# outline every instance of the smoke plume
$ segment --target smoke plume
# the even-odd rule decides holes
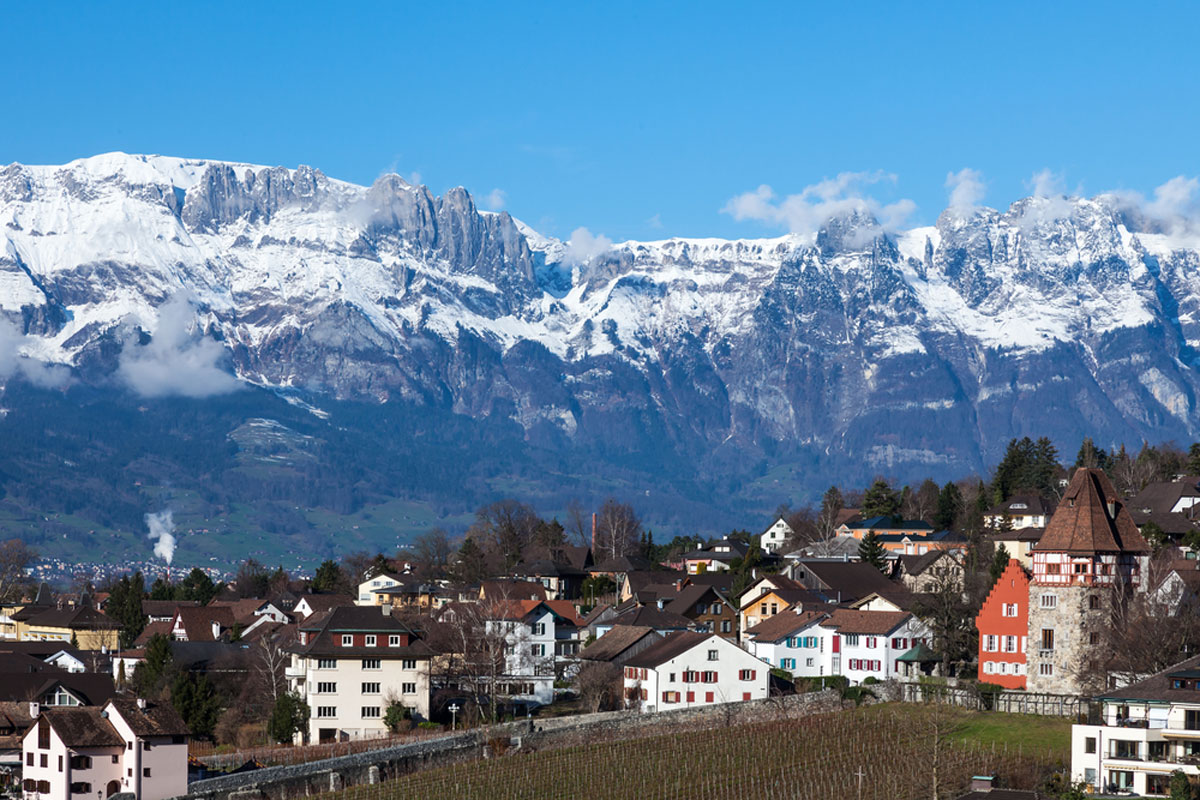
[[[173,513],[170,509],[155,513],[149,513],[145,515],[145,520],[149,530],[148,537],[155,542],[153,553],[162,558],[169,566],[172,562],[177,540],[173,534],[174,526]]]

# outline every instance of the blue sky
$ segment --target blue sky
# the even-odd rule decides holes
[[[1195,5],[1082,3],[916,4],[554,3],[526,4],[241,3],[5,4],[0,162],[56,163],[113,149],[288,165],[310,164],[335,177],[367,184],[386,170],[418,175],[437,192],[460,184],[548,233],[565,236],[579,225],[615,239],[685,236],[756,236],[782,233],[787,222],[726,214],[730,199],[768,184],[780,198],[845,172],[873,174],[878,180],[853,184],[885,205],[911,200],[910,224],[932,222],[947,202],[946,174],[968,168],[981,173],[987,204],[1001,207],[1029,192],[1033,173],[1049,169],[1069,191],[1136,190],[1146,194],[1176,175],[1196,176],[1200,114]]]

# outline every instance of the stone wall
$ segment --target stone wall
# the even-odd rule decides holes
[[[748,702],[648,714],[624,711],[550,718],[534,718],[422,741],[302,764],[272,767],[236,775],[211,778],[191,783],[187,797],[202,800],[285,800],[327,791],[338,791],[349,786],[391,780],[414,771],[490,756],[493,741],[500,739],[506,746],[529,750],[547,746],[567,746],[641,732],[649,735],[661,727],[663,733],[689,726],[708,727],[749,723],[839,710],[844,705],[836,689]]]
[[[1027,689],[1032,692],[1044,692],[1060,694],[1081,694],[1083,690],[1081,670],[1087,660],[1091,633],[1098,630],[1106,616],[1111,589],[1078,585],[1066,586],[1045,586],[1034,583],[1030,586],[1030,606],[1027,645]],[[1049,650],[1042,650],[1042,629],[1054,630],[1054,648]],[[1042,607],[1042,595],[1054,595],[1057,599],[1054,608]],[[1043,674],[1044,667],[1050,670],[1050,675]]]

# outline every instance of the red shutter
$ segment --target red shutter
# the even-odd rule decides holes
[[[713,692],[705,692],[705,702],[710,703],[714,701],[714,696]]]
[[[694,691],[686,691],[686,699],[688,703],[694,702],[695,695]]]
[[[648,690],[644,688],[642,689],[641,690],[641,699],[644,701],[648,699]]]
[[[751,693],[747,692],[743,692],[743,693],[742,697],[743,701],[749,701],[751,698]]]

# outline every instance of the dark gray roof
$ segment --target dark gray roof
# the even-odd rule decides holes
[[[673,633],[667,636],[663,640],[649,647],[626,662],[627,666],[645,668],[654,668],[682,654],[715,636],[716,634],[685,631]]]
[[[662,639],[661,635],[649,627],[626,625],[621,625],[613,628],[608,632],[581,650],[578,657],[585,660],[600,661],[610,661],[618,657],[628,649],[643,641],[648,639],[652,641]]]

